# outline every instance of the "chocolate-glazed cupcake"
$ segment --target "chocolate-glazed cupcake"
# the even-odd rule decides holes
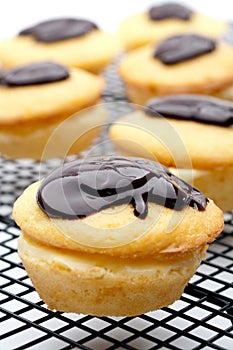
[[[0,152],[5,156],[12,158],[32,158],[36,159],[58,157],[63,157],[71,153],[76,153],[89,146],[92,141],[99,131],[100,126],[106,121],[106,116],[101,112],[97,110],[93,118],[94,110],[84,110],[88,107],[94,106],[99,100],[103,89],[103,79],[79,69],[69,69],[59,64],[46,61],[22,66],[9,70],[1,72],[0,81]]]
[[[119,30],[119,34],[127,49],[133,49],[148,44],[158,42],[172,35],[178,34],[182,34],[186,32],[193,32],[215,38],[222,36],[227,31],[227,25],[226,23],[209,17],[203,14],[196,12],[190,8],[181,4],[172,2],[165,3],[153,6],[144,12],[133,15],[124,20],[120,25]]]
[[[114,157],[102,157],[75,161],[67,164],[51,173],[47,178],[30,186],[16,202],[13,211],[13,216],[22,230],[22,234],[19,240],[18,252],[35,287],[46,304],[52,309],[63,311],[89,314],[98,316],[111,315],[136,315],[171,304],[180,297],[186,284],[193,274],[204,256],[207,246],[220,232],[223,226],[222,212],[200,192],[175,176],[159,163],[143,159]]]
[[[233,209],[233,130],[232,126],[233,120],[233,103],[216,98],[202,95],[193,95],[175,95],[157,98],[150,100],[141,111],[135,112],[121,118],[110,128],[110,135],[121,154],[133,155],[156,159],[165,165],[171,167],[183,178],[202,191],[206,195],[214,200],[217,205],[225,211]]]
[[[162,41],[157,44],[141,48],[129,53],[122,61],[119,68],[119,72],[123,79],[126,85],[126,91],[130,100],[139,104],[144,104],[152,97],[172,94],[193,93],[215,95],[227,99],[233,99],[232,89],[233,83],[233,47],[229,44],[217,42],[209,38],[194,34],[185,34],[170,37]]]
[[[53,60],[67,66],[71,66],[81,68],[96,73],[100,72],[121,50],[121,46],[118,39],[113,35],[100,30],[96,24],[88,20],[76,18],[59,18],[45,21],[20,31],[17,36],[0,43],[0,60],[5,68],[9,68],[17,65],[29,63],[42,60]]]

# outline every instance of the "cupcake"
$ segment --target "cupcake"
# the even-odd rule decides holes
[[[70,153],[76,153],[87,147],[97,135],[99,131],[99,127],[106,121],[106,117],[104,113],[96,108],[96,110],[87,108],[95,105],[100,99],[103,87],[103,79],[85,71],[75,68],[67,68],[59,64],[47,61],[21,66],[2,72],[0,79],[0,150],[3,155],[12,158],[32,158],[36,159],[56,157],[62,157]]]
[[[140,111],[134,112],[119,119],[110,129],[110,136],[121,154],[141,156],[152,159],[156,159],[163,164],[174,169],[170,169],[203,192],[208,197],[212,198],[219,207],[225,211],[233,210],[233,130],[232,126],[233,120],[233,103],[216,98],[202,95],[193,95],[175,95],[151,99]]]
[[[0,60],[5,68],[9,68],[17,65],[30,63],[41,60],[53,60],[64,65],[81,68],[96,73],[100,72],[118,53],[121,49],[119,42],[115,36],[99,29],[95,23],[84,19],[66,18],[59,18],[45,21],[23,30],[16,36],[0,43]]]
[[[141,48],[129,53],[122,61],[119,68],[119,72],[125,83],[126,87],[126,91],[129,99],[135,103],[142,104],[146,103],[152,97],[172,94],[191,93],[214,95],[227,99],[233,99],[233,47],[226,43],[220,43],[206,37],[194,34],[185,34],[170,37],[160,42],[155,47],[154,45]]]
[[[203,14],[195,12],[195,11],[188,7],[178,3],[168,2],[151,7],[147,11],[133,15],[123,21],[120,25],[119,30],[119,34],[126,48],[131,49],[139,47],[148,44],[160,41],[174,34],[182,34],[186,32],[193,32],[214,38],[222,36],[227,30],[227,25],[226,23],[209,17]]]
[[[163,166],[153,161],[136,158],[108,157],[99,157],[80,160],[69,163],[51,173],[41,182],[35,183],[28,187],[14,205],[13,215],[22,232],[18,242],[18,252],[27,271],[38,293],[50,309],[101,316],[134,316],[169,305],[180,298],[185,286],[196,270],[204,256],[208,244],[214,240],[223,228],[223,216],[221,210],[210,200],[197,190],[178,178]]]

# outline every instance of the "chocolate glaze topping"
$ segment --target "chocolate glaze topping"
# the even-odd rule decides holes
[[[180,210],[189,205],[190,207],[201,211],[205,210],[208,200],[202,193],[174,175],[167,168],[156,162],[143,159],[114,157],[100,157],[74,161],[52,172],[42,183],[37,194],[37,201],[40,208],[51,218],[74,219],[82,218],[110,207],[130,203],[134,208],[134,214],[142,220],[147,216],[148,206],[148,202],[153,202],[175,210]]]
[[[60,18],[62,19],[57,19],[45,21],[23,30],[19,32],[19,35],[32,35],[36,41],[49,43],[68,39],[82,36],[88,33],[93,30],[98,29],[96,24],[90,21],[82,19],[66,18]]]
[[[216,47],[216,42],[210,39],[199,35],[193,34],[185,34],[183,35],[178,35],[172,36],[159,43],[156,48],[153,56],[158,59],[165,64],[169,65],[177,63],[191,59],[213,51]]]
[[[158,98],[154,98],[147,103],[144,108],[145,113],[155,117],[159,117],[158,113],[164,117],[176,119],[187,120],[195,121],[208,124],[212,124],[227,127],[233,124],[233,103],[216,98],[211,97],[207,96],[199,95],[183,94],[185,95],[176,95]]]
[[[193,11],[187,7],[180,4],[171,2],[172,3],[167,3],[156,6],[154,6],[149,9],[149,16],[151,20],[158,21],[170,18],[175,18],[180,19],[186,21],[190,20],[191,17],[193,13]]]
[[[66,79],[69,77],[69,73],[67,69],[61,65],[51,62],[41,62],[39,63],[35,63],[22,66],[8,70],[4,72],[0,76],[0,85],[11,86],[21,86],[42,84],[54,82]]]

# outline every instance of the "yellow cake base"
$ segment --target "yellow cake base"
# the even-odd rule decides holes
[[[97,316],[134,316],[172,304],[175,300],[179,299],[187,283],[194,273],[205,255],[205,250],[193,253],[187,257],[170,263],[163,263],[150,260],[138,260],[106,258],[56,249],[40,245],[22,235],[19,240],[18,251],[25,267],[34,285],[40,296],[50,309],[87,314]]]
[[[26,158],[30,158],[38,160],[44,160],[59,157],[66,157],[67,155],[76,154],[90,146],[93,141],[98,135],[102,126],[107,122],[107,114],[103,107],[93,106],[77,113],[64,121],[56,122],[47,122],[46,124],[36,123],[28,127],[16,128],[16,132],[13,127],[6,132],[0,130],[0,152],[6,157],[11,159]]]

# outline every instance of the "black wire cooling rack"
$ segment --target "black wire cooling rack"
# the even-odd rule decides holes
[[[17,239],[20,233],[11,216],[12,206],[15,200],[27,186],[51,170],[59,164],[60,160],[52,160],[42,164],[29,160],[11,161],[0,157],[0,330],[0,350],[16,350],[29,349],[33,350],[86,349],[94,350],[135,349],[141,350],[158,349],[190,350],[199,349],[207,350],[212,349],[233,350],[233,213],[225,213],[225,228],[220,237],[209,247],[207,256],[185,289],[181,299],[168,308],[163,309],[136,317],[104,317],[100,318],[77,314],[54,312],[47,309],[45,304],[40,299],[24,269],[17,254]],[[113,65],[106,74],[108,85],[103,97],[103,102],[109,102],[108,106],[112,120],[130,110],[131,106],[125,102],[124,90]],[[105,154],[114,152],[104,127],[99,138],[92,147],[91,154]]]
[[[225,213],[225,229],[221,235],[209,248],[207,258],[202,264],[186,288],[180,300],[174,303],[170,308],[166,308],[133,318],[125,317],[106,317],[98,318],[90,316],[55,312],[48,310],[34,289],[23,267],[17,254],[17,238],[20,233],[11,216],[12,205],[15,199],[27,185],[38,179],[38,175],[41,170],[41,165],[30,160],[13,162],[1,159],[0,165],[1,175],[0,220],[0,350],[18,349],[31,349],[35,350],[44,349],[52,350],[65,349],[90,349],[97,350],[110,349],[138,349],[142,350],[151,349],[233,349],[233,286],[233,218],[232,213]],[[49,161],[42,172],[48,171],[57,165],[57,161]]]

